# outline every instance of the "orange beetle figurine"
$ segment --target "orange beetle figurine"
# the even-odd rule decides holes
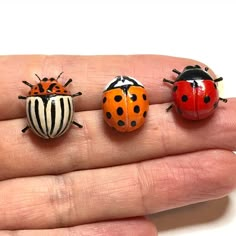
[[[115,129],[120,132],[130,132],[135,130],[139,128],[144,124],[145,120],[149,107],[149,103],[147,93],[142,84],[134,78],[126,76],[117,76],[106,86],[103,95],[103,104],[102,104],[104,119],[109,126]]]

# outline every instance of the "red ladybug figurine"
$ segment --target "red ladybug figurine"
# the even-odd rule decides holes
[[[214,79],[209,75],[207,66],[203,69],[198,65],[193,66],[186,66],[182,72],[175,69],[172,71],[178,75],[175,81],[164,79],[162,81],[168,83],[173,84],[173,97],[174,103],[167,108],[167,112],[174,106],[177,112],[183,117],[190,120],[199,120],[204,119],[210,116],[214,112],[217,107],[220,100],[226,103],[227,99],[220,98],[217,87],[217,82],[221,81],[224,79],[221,77]]]

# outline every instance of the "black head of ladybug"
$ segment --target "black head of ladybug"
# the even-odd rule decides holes
[[[183,81],[200,80],[213,80],[213,78],[207,73],[208,69],[208,67],[206,67],[203,69],[198,65],[193,66],[189,65],[190,66],[186,66],[182,72],[177,71],[179,70],[173,69],[174,74],[175,73],[178,74],[178,78],[177,76],[176,81]]]

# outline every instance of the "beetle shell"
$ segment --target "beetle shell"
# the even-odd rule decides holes
[[[71,95],[71,93],[65,87],[73,81],[70,79],[63,85],[57,81],[59,80],[62,71],[57,78],[43,78],[42,81],[36,73],[36,75],[40,81],[37,85],[33,85],[26,81],[22,82],[31,88],[31,89],[26,97],[24,96],[20,96],[17,98],[26,100],[26,112],[28,123],[28,125],[21,131],[24,132],[30,128],[34,133],[41,137],[46,139],[51,138],[55,138],[60,136],[66,132],[70,127],[72,123],[82,129],[82,125],[72,120],[74,112],[72,97],[79,96],[83,93],[79,92]]]
[[[135,130],[139,128],[144,124],[147,113],[149,107],[149,103],[146,91],[141,83],[135,79],[131,77],[125,76],[118,76],[107,85],[103,94],[103,104],[102,104],[104,119],[109,126],[114,128],[120,132],[130,132]]]
[[[43,138],[55,138],[60,136],[66,132],[70,127],[73,117],[73,104],[71,96],[61,95],[44,95],[42,96],[33,96],[27,97],[26,102],[26,111],[28,123],[33,132],[39,136]]]
[[[195,66],[187,66],[181,73],[176,70],[172,70],[178,74],[176,79],[173,83],[173,88],[172,92],[175,110],[183,117],[190,120],[199,120],[204,119],[208,117],[213,114],[218,105],[219,100],[227,101],[228,100],[219,98],[219,93],[217,88],[217,84],[213,78],[207,73],[208,68],[203,69],[197,65]],[[224,79],[220,78],[217,80],[220,81]]]

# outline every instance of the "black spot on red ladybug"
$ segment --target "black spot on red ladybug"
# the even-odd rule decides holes
[[[136,94],[132,94],[131,97],[131,99],[134,103],[137,99],[137,95]]]
[[[61,90],[56,90],[56,92],[61,92]]]
[[[204,103],[206,103],[206,104],[210,102],[210,96],[205,96],[204,99]]]
[[[65,90],[63,91],[66,93],[69,91]]]
[[[134,112],[137,113],[141,112],[140,111],[140,108],[137,104],[134,108]]]
[[[120,102],[122,100],[122,96],[118,95],[117,94],[114,98],[114,99],[116,102]]]
[[[103,103],[106,103],[107,99],[105,96],[103,99]]]
[[[117,109],[117,113],[120,117],[123,113],[123,111],[122,107],[118,107]]]
[[[55,86],[56,89],[60,89],[60,87],[59,86]]]
[[[106,112],[106,117],[109,119],[111,119],[112,116],[110,112]]]
[[[178,86],[174,86],[173,88],[173,92],[176,92],[178,88]]]
[[[34,92],[35,95],[39,94],[37,93],[39,92]]]
[[[125,122],[121,120],[120,120],[117,122],[118,126],[124,126],[125,124]]]
[[[131,121],[131,126],[134,127],[136,126],[136,121]]]
[[[144,101],[145,100],[146,102],[147,96],[146,98],[146,94],[143,94],[142,96]]]
[[[147,114],[147,112],[146,110],[143,114],[144,119],[145,118]]]
[[[188,96],[187,95],[183,95],[181,99],[182,99],[183,102],[187,102],[188,100]]]

